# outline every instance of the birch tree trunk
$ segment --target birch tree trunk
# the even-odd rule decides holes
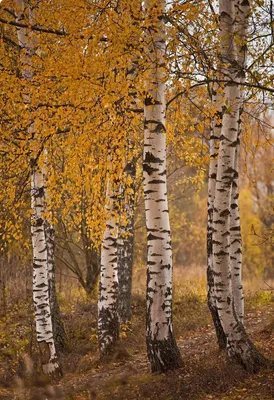
[[[235,174],[232,186],[231,219],[230,227],[231,249],[231,253],[230,257],[232,276],[232,287],[236,312],[242,324],[244,320],[244,300],[242,280],[242,247],[241,228],[239,206],[239,187],[238,189],[239,180],[240,139],[241,133],[241,117],[243,105],[243,91],[241,91],[239,109],[238,132],[238,138],[235,150]],[[245,80],[245,73],[247,53],[247,46],[246,42],[247,38],[248,20],[250,13],[250,6],[249,1],[237,0],[235,3],[235,14],[234,33],[236,45],[237,57],[237,77],[242,84]]]
[[[134,214],[135,192],[135,186],[134,182],[136,173],[135,159],[130,163],[128,163],[125,169],[125,173],[129,175],[132,181],[130,185],[131,192],[126,200],[124,195],[122,195],[122,207],[126,213],[127,219],[126,226],[121,226],[119,234],[118,249],[118,270],[119,292],[119,316],[121,324],[125,324],[131,319],[131,306],[132,284],[133,257],[134,243]]]
[[[213,217],[214,201],[216,184],[217,168],[220,134],[222,127],[222,108],[219,103],[220,101],[220,96],[213,86],[212,93],[212,102],[217,108],[216,112],[211,122],[211,128],[209,145],[210,155],[208,182],[208,208],[207,231],[207,294],[208,306],[211,313],[216,333],[218,344],[221,349],[226,348],[226,338],[220,321],[216,301],[214,281],[213,258],[213,246],[212,242],[213,230]]]
[[[31,225],[31,229],[33,253],[33,297],[36,327],[36,333],[41,355],[43,372],[46,374],[61,375],[61,369],[58,362],[54,340],[49,295],[48,264],[48,251],[46,242],[45,221],[43,215],[45,208],[45,193],[43,173],[40,171],[35,162],[32,161],[31,170],[31,206],[32,212]],[[34,53],[34,39],[29,36],[25,28],[17,28],[17,33],[19,45],[24,52],[21,58],[21,75],[26,84],[24,95],[24,100],[27,108],[31,101],[31,97],[27,85],[30,85],[33,76],[31,59]],[[27,9],[27,4],[22,0],[16,0],[21,14],[16,19],[20,21]],[[34,137],[34,121],[31,121],[28,130],[31,136]],[[33,21],[33,9],[29,4],[29,21]]]
[[[230,230],[230,260],[232,279],[232,288],[233,296],[234,300],[235,310],[239,319],[243,324],[244,320],[244,300],[242,278],[242,245],[241,228],[239,206],[239,190],[238,181],[240,149],[240,132],[239,130],[238,138],[235,150],[235,160],[234,165],[235,173],[234,178],[232,183],[231,196],[231,207]]]
[[[147,313],[146,332],[147,352],[151,365],[152,372],[162,372],[180,367],[182,363],[180,353],[175,340],[172,323],[172,254],[170,229],[167,194],[166,173],[166,134],[165,121],[166,117],[165,86],[165,61],[164,57],[166,48],[165,41],[165,28],[162,16],[165,10],[165,1],[145,0],[145,7],[150,19],[146,37],[146,52],[150,60],[147,73],[147,94],[144,106],[144,116],[145,120],[143,168],[144,180],[144,190],[147,236]]]
[[[222,326],[227,338],[227,352],[230,357],[240,363],[243,367],[249,371],[255,372],[264,364],[265,360],[258,352],[255,346],[249,339],[243,326],[236,313],[232,288],[230,256],[231,248],[230,236],[231,202],[232,184],[236,173],[235,168],[235,150],[238,138],[238,130],[239,110],[241,98],[239,79],[237,75],[237,65],[235,43],[233,39],[233,26],[235,18],[234,2],[225,0],[219,0],[220,18],[220,28],[221,52],[224,71],[228,82],[225,87],[225,99],[226,109],[223,116],[223,123],[221,133],[217,172],[216,189],[215,193],[213,217],[213,263],[215,290],[216,301],[220,319]]]
[[[102,356],[112,354],[117,348],[117,343],[119,339],[119,329],[118,302],[118,277],[117,254],[117,238],[118,234],[117,223],[114,214],[115,202],[117,201],[117,197],[110,186],[110,182],[108,182],[106,201],[106,208],[109,215],[106,226],[102,243],[101,254],[101,266],[99,292],[98,313],[98,335],[100,352]]]
[[[44,182],[42,173],[36,167],[32,169],[31,180],[31,206],[33,213],[31,222],[31,226],[33,253],[33,296],[35,316],[37,340],[39,345],[42,361],[42,369],[45,374],[52,374],[61,373],[60,367],[58,363],[53,334],[52,320],[49,296],[48,256],[48,251],[46,242],[45,221],[42,214],[44,209]]]

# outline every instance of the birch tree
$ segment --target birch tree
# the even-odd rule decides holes
[[[243,91],[241,89],[239,105],[238,135],[235,150],[235,155],[234,168],[235,172],[231,192],[231,209],[230,232],[231,249],[230,250],[230,258],[232,278],[232,288],[235,306],[235,310],[242,324],[244,320],[244,300],[242,278],[242,245],[241,228],[239,206],[239,171],[240,149],[241,123],[241,117],[243,109]],[[237,60],[237,78],[239,79],[239,83],[243,84],[245,80],[245,75],[247,52],[247,46],[246,42],[247,38],[248,23],[248,19],[251,11],[249,1],[239,0],[235,2],[235,19],[234,30]]]
[[[101,253],[101,266],[99,290],[98,315],[98,331],[99,347],[101,355],[105,355],[112,354],[116,349],[116,345],[119,339],[119,330],[118,299],[118,276],[117,253],[117,244],[118,234],[117,223],[115,215],[115,203],[117,200],[117,196],[111,185],[111,181],[107,181],[106,207],[108,216],[102,242]]]
[[[222,349],[226,347],[226,338],[220,321],[216,301],[214,281],[213,258],[213,246],[212,242],[213,230],[213,220],[214,200],[215,194],[219,146],[220,134],[222,127],[222,108],[220,102],[220,94],[218,93],[218,89],[213,87],[212,92],[212,99],[213,105],[217,108],[214,117],[212,118],[211,125],[209,146],[210,157],[208,179],[208,188],[207,235],[207,281],[208,293],[207,291],[208,306],[211,313],[219,346]]]
[[[231,252],[230,224],[231,218],[231,200],[232,184],[236,173],[235,168],[235,149],[237,145],[239,113],[241,100],[241,92],[237,66],[237,52],[234,37],[233,27],[235,19],[235,13],[234,2],[223,0],[219,0],[220,22],[220,36],[222,67],[228,82],[225,86],[224,98],[226,107],[223,116],[217,170],[216,189],[215,194],[213,216],[213,267],[215,291],[215,298],[221,323],[227,339],[227,343],[226,348],[229,356],[237,361],[241,364],[249,371],[256,371],[264,364],[264,360],[248,337],[243,325],[237,315],[232,288],[230,251]],[[244,7],[247,1],[243,1],[238,7]]]
[[[53,334],[52,320],[49,296],[48,255],[48,249],[46,241],[46,225],[43,213],[45,210],[45,189],[43,172],[38,166],[35,157],[31,163],[31,206],[32,212],[31,225],[31,229],[33,253],[33,297],[35,316],[37,340],[39,345],[42,361],[42,369],[45,374],[60,374],[61,370],[58,362],[57,357]],[[21,49],[21,73],[22,79],[25,84],[24,91],[24,101],[27,109],[31,101],[31,95],[29,94],[30,86],[33,76],[32,65],[31,61],[35,50],[35,44],[34,39],[25,28],[17,28],[17,34],[19,45]],[[24,14],[28,11],[30,24],[34,18],[34,6],[30,5],[28,10],[24,0],[17,0],[17,3],[19,11],[17,20],[19,21],[24,18]],[[30,137],[35,138],[35,121],[31,120],[28,130]]]
[[[48,249],[46,241],[46,222],[43,216],[44,204],[44,183],[43,174],[38,170],[37,166],[33,166],[31,174],[31,205],[32,211],[31,228],[33,252],[33,296],[37,339],[41,353],[43,373],[52,374],[60,373],[60,367],[57,360],[57,356],[53,333],[52,319],[49,292],[50,294],[48,267]]]
[[[238,181],[239,173],[240,141],[241,121],[241,117],[243,101],[243,91],[241,91],[238,106],[239,110],[238,129],[237,139],[235,146],[234,174],[231,191],[231,206],[230,227],[229,231],[230,235],[230,261],[231,269],[232,289],[235,307],[238,316],[242,323],[244,318],[244,301],[242,279],[242,246],[240,220],[239,205],[238,201],[239,195]],[[221,97],[221,103],[212,123],[210,142],[210,160],[208,190],[208,236],[207,240],[208,262],[208,304],[211,311],[213,320],[215,327],[218,341],[220,348],[224,348],[226,344],[226,338],[220,323],[216,306],[214,303],[214,279],[212,269],[212,219],[216,182],[216,178],[218,155],[218,143],[222,126],[222,120],[221,105],[225,110],[225,101],[219,94],[219,102]],[[233,31],[235,44],[235,75],[239,79],[239,83],[243,84],[245,79],[246,49],[246,42],[248,19],[250,8],[248,2],[241,5],[243,1],[236,1],[235,6],[234,27]],[[216,91],[213,91],[213,103],[216,102]]]
[[[174,337],[172,321],[172,254],[170,229],[167,194],[166,173],[166,131],[165,72],[165,28],[163,18],[165,7],[165,1],[145,0],[145,10],[149,16],[145,39],[146,45],[145,51],[150,62],[146,77],[147,93],[144,106],[144,148],[143,165],[145,206],[147,237],[147,319],[146,334],[147,352],[151,365],[152,372],[162,372],[181,367],[181,357]]]

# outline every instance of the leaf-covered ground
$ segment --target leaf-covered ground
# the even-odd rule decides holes
[[[63,307],[63,315],[71,345],[70,351],[62,359],[64,377],[58,381],[50,382],[39,372],[37,351],[33,327],[29,317],[30,310],[28,305],[22,304],[13,308],[6,317],[1,319],[0,344],[0,399],[36,400],[57,399],[70,400],[115,399],[119,400],[148,399],[177,400],[181,399],[192,400],[216,399],[220,400],[243,399],[273,400],[274,396],[274,370],[264,370],[255,375],[249,374],[227,360],[223,352],[218,350],[213,329],[204,297],[193,293],[177,297],[174,307],[175,315],[174,320],[176,335],[184,362],[184,366],[181,370],[159,375],[150,374],[145,351],[145,303],[141,297],[135,296],[133,310],[134,315],[131,325],[123,327],[121,338],[122,347],[128,350],[120,355],[104,361],[99,360],[96,339],[96,319],[97,311],[95,302],[91,304],[78,302],[76,307]],[[267,358],[274,358],[274,333],[273,314],[274,302],[271,294],[262,292],[247,300],[246,326],[253,340]],[[25,374],[26,364],[31,371],[29,375]],[[25,354],[31,354],[31,359]]]

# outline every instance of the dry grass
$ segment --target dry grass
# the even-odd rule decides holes
[[[215,336],[206,303],[206,283],[204,269],[195,267],[184,269],[176,268],[174,274],[174,323],[176,336],[184,361],[184,366],[181,370],[162,375],[151,375],[146,357],[145,334],[145,276],[143,267],[135,271],[134,286],[133,317],[131,323],[123,329],[121,341],[130,354],[130,358],[119,360],[114,358],[102,363],[99,358],[96,335],[97,323],[97,311],[96,298],[87,299],[83,291],[79,291],[77,286],[72,284],[64,285],[60,300],[64,321],[70,341],[71,347],[70,353],[61,358],[65,375],[60,381],[52,384],[41,375],[37,362],[38,354],[29,323],[29,307],[20,302],[14,310],[9,309],[9,319],[1,320],[0,341],[0,367],[2,375],[0,382],[0,400],[57,399],[78,400],[105,399],[128,400],[132,399],[193,400],[221,399],[225,400],[248,399],[270,400],[274,398],[274,380],[273,371],[264,371],[256,376],[248,374],[238,367],[230,363],[216,347]],[[263,282],[255,284],[250,280],[246,293],[247,315],[246,324],[252,338],[268,357],[273,356],[274,344],[274,328],[272,312],[274,302],[273,291],[264,289]],[[23,354],[31,351],[34,362],[31,379],[22,373],[24,362]],[[9,356],[3,349],[3,330],[10,349]],[[25,344],[20,347],[17,342],[18,338]]]

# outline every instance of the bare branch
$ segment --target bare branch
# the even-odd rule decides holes
[[[1,17],[0,16],[0,21],[1,23],[13,26],[20,28],[24,28],[29,29],[33,31],[44,32],[42,33],[54,34],[60,36],[66,36],[69,34],[63,30],[58,30],[50,28],[45,28],[38,25],[37,24],[33,25],[18,22],[14,21],[9,21]]]

